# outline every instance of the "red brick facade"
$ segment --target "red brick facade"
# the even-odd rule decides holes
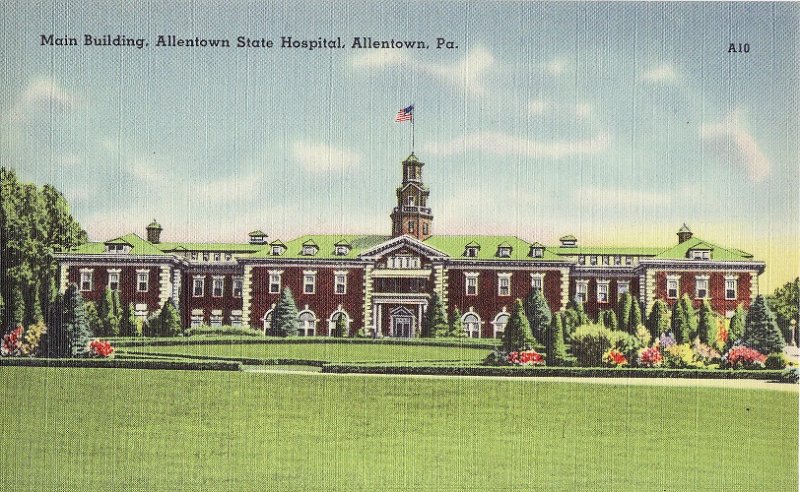
[[[109,270],[120,270],[120,298],[123,303],[147,304],[147,309],[151,311],[159,309],[160,287],[160,267],[155,266],[85,264],[87,265],[72,265],[67,267],[67,282],[73,284],[80,285],[80,269],[92,269],[92,288],[87,291],[81,290],[81,294],[86,301],[99,302],[109,284]],[[137,272],[141,269],[147,269],[149,273],[148,278],[148,290],[140,293],[137,289]]]
[[[686,294],[693,300],[693,304],[696,309],[702,304],[702,299],[696,298],[696,283],[698,275],[707,275],[709,279],[709,300],[713,309],[721,314],[725,314],[735,310],[738,304],[742,304],[743,308],[748,309],[751,301],[751,294],[752,278],[750,273],[745,272],[730,274],[719,272],[684,272],[659,271],[655,273],[656,281],[656,296],[666,302],[671,309],[680,297]],[[737,289],[735,299],[725,299],[725,279],[726,275],[737,275]],[[679,290],[676,298],[667,297],[667,278],[674,275],[678,276]]]

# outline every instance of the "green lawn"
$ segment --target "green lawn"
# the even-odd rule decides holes
[[[236,490],[449,491],[476,490],[659,490],[740,490],[797,491],[798,437],[797,393],[766,390],[630,386],[464,378],[422,378],[102,369],[63,369],[0,367],[0,417],[5,426],[0,436],[0,490],[123,490],[150,491]]]
[[[286,344],[274,343],[254,344],[208,344],[132,347],[122,347],[119,351],[173,354],[183,354],[211,356],[257,358],[262,359],[290,359],[322,360],[330,362],[445,360],[458,360],[481,361],[489,354],[490,350],[485,348],[434,346],[392,344],[316,343],[298,343]]]

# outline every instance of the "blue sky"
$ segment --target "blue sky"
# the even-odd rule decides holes
[[[167,6],[158,3],[26,2],[0,4],[3,90],[0,94],[0,157],[26,180],[52,183],[63,191],[92,238],[103,239],[142,229],[154,217],[163,224],[165,240],[241,240],[256,227],[281,240],[309,232],[387,232],[402,160],[410,151],[410,125],[393,123],[393,114],[405,104],[416,103],[416,153],[424,162],[434,216],[434,233],[507,233],[550,244],[568,232],[592,244],[668,245],[683,221],[704,239],[753,251],[769,263],[765,280],[769,289],[797,274],[799,135],[798,5],[789,3],[509,3],[400,2],[346,3],[181,2]],[[453,40],[459,49],[389,50],[186,49],[153,47],[157,34],[235,39],[238,35],[279,40],[284,34],[299,38],[371,36],[376,39]],[[147,38],[150,48],[40,47],[39,34],[108,34]],[[728,43],[749,43],[750,53],[728,54]]]

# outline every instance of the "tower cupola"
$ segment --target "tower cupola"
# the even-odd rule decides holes
[[[147,239],[149,243],[156,244],[160,244],[160,235],[163,229],[158,222],[154,219],[146,228],[147,234]]]
[[[392,221],[392,236],[409,235],[421,240],[427,239],[432,233],[431,228],[433,217],[427,202],[429,195],[429,191],[422,181],[422,170],[424,163],[419,160],[413,152],[402,162],[402,184],[396,189],[397,205],[390,216]]]

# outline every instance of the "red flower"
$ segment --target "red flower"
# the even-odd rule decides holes
[[[3,337],[2,344],[0,347],[0,353],[4,356],[15,356],[20,354],[20,348],[22,343],[21,339],[23,332],[23,326],[19,325],[16,329],[10,332]]]
[[[534,350],[528,350],[530,351],[510,352],[507,357],[508,363],[519,365],[544,365],[544,358],[542,354],[540,354]]]
[[[101,357],[106,358],[111,356],[114,352],[114,348],[109,341],[99,340],[101,339],[96,339],[90,342],[89,347],[92,356],[97,357]]]

